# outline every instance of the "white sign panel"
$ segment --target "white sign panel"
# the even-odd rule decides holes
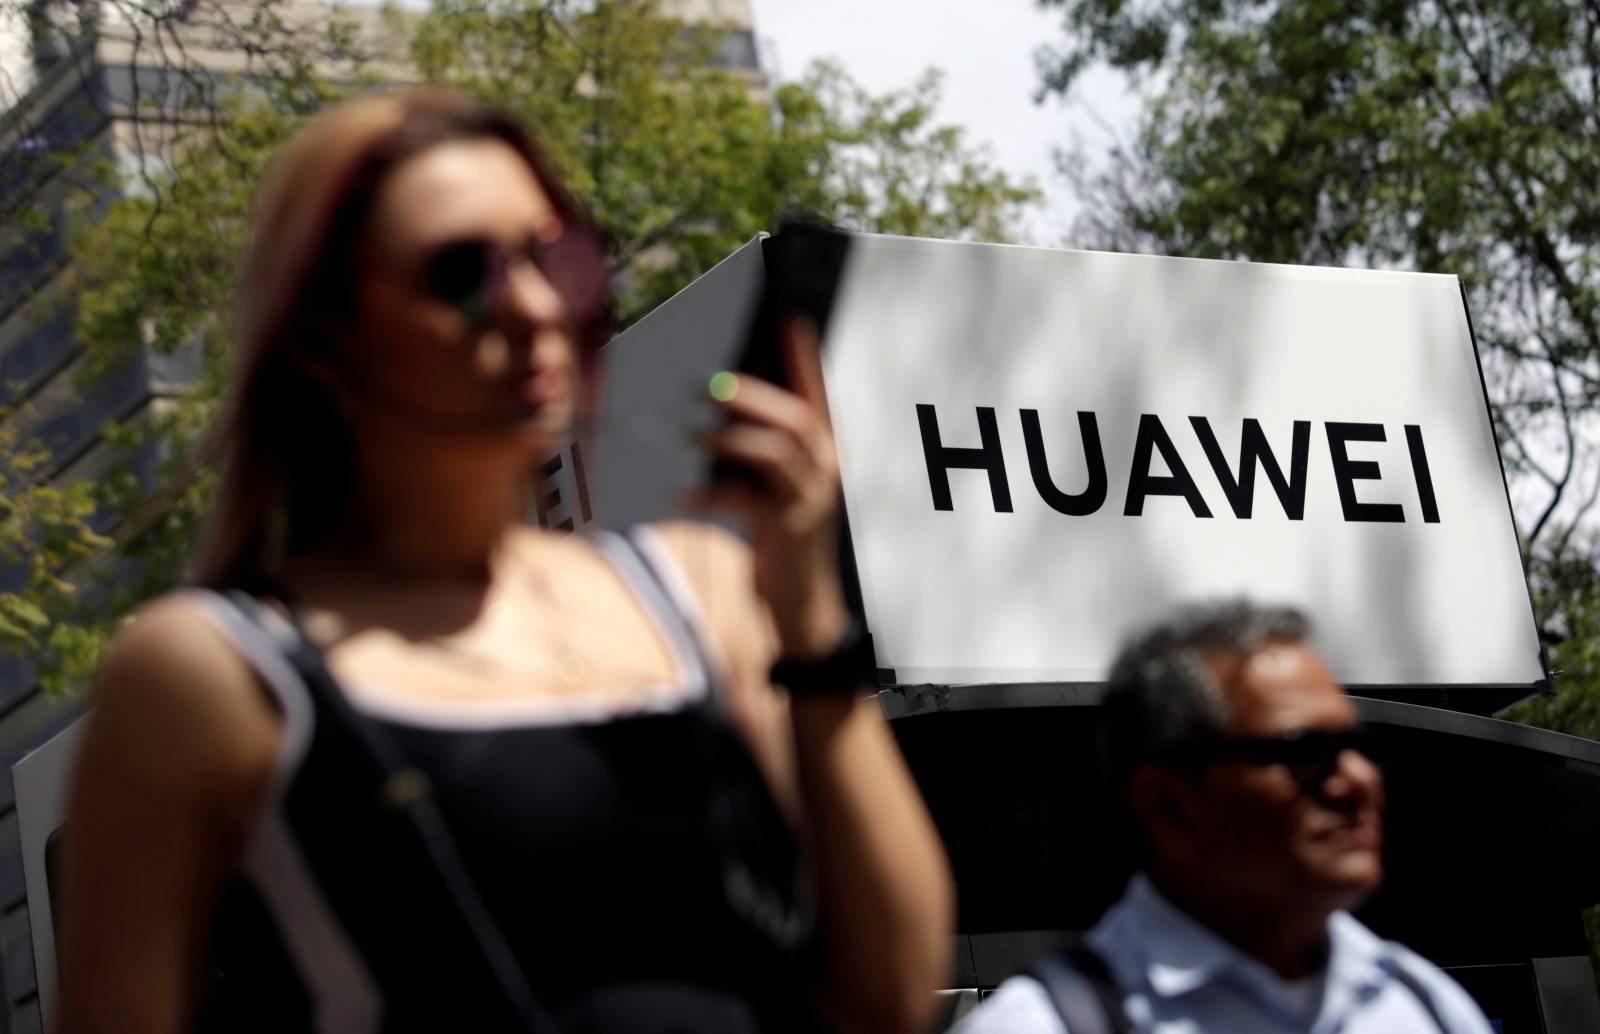
[[[600,425],[567,442],[541,469],[536,513],[541,526],[572,529],[598,524],[617,528],[684,517],[682,495],[703,484],[710,464],[694,438],[716,425],[706,394],[709,375],[735,364],[765,275],[760,236],[746,244],[605,346],[602,354]]]
[[[902,683],[1099,681],[1123,637],[1178,602],[1235,594],[1302,606],[1316,621],[1316,645],[1348,685],[1531,685],[1545,674],[1464,304],[1455,277],[1202,261],[865,236],[856,239],[829,329],[826,378],[844,474],[847,506],[877,658]]]

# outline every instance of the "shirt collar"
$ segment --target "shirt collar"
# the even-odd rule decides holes
[[[1330,1008],[1343,1008],[1385,983],[1396,963],[1390,946],[1348,913],[1338,911],[1329,920],[1330,947],[1328,970],[1328,991]]]
[[[1134,876],[1122,901],[1123,912],[1133,943],[1139,946],[1145,977],[1152,991],[1160,997],[1171,998],[1188,993],[1212,981],[1224,972],[1233,971],[1249,982],[1275,988],[1279,979],[1260,963],[1248,957],[1165,897],[1143,873]],[[1385,943],[1349,914],[1340,911],[1328,919],[1329,953],[1327,972],[1329,1004],[1344,1004],[1366,985],[1382,980],[1389,952]]]
[[[1135,944],[1139,945],[1143,956],[1145,975],[1152,989],[1161,997],[1172,997],[1186,993],[1210,981],[1222,970],[1239,959],[1239,953],[1210,930],[1167,899],[1143,873],[1133,877],[1124,899],[1125,914]]]

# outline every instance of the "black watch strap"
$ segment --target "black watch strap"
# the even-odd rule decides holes
[[[877,670],[871,636],[858,616],[853,616],[834,650],[825,656],[805,661],[782,659],[771,669],[771,682],[785,688],[793,695],[853,695],[876,684]]]

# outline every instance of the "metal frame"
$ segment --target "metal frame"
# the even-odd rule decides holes
[[[46,852],[51,836],[61,828],[65,818],[69,777],[85,727],[81,718],[11,767],[13,780],[38,999],[44,1030],[53,1030],[57,1000],[57,965],[52,907]]]

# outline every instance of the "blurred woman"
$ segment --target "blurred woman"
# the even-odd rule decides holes
[[[153,602],[118,636],[100,676],[64,833],[59,937],[62,1034],[190,1030],[742,1031],[843,1028],[913,1032],[929,1020],[947,966],[952,894],[941,846],[875,703],[859,694],[864,670],[835,567],[838,469],[823,407],[814,339],[795,325],[783,341],[796,392],[745,377],[707,451],[755,475],[713,491],[710,502],[740,509],[751,543],[694,522],[591,535],[538,531],[525,521],[535,468],[572,427],[589,421],[607,315],[603,247],[518,124],[455,93],[411,90],[354,101],[318,118],[284,149],[263,189],[240,289],[238,368],[220,431],[222,480],[213,525],[196,558],[196,585]],[[781,657],[791,693],[769,684]]]

